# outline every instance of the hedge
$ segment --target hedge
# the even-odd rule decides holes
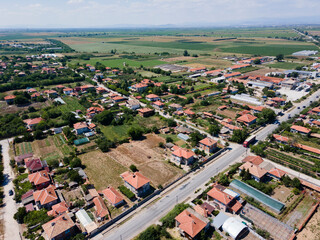
[[[135,194],[129,190],[129,189],[122,185],[117,188],[120,190],[121,194],[122,193],[127,197],[130,199],[131,199],[135,198]]]

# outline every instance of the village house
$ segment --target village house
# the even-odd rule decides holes
[[[92,85],[89,84],[87,85],[80,86],[80,91],[85,92],[95,89],[96,88]]]
[[[262,106],[249,106],[249,107],[254,115],[256,113],[260,113],[264,110],[262,109],[266,109]]]
[[[94,197],[93,202],[95,206],[95,216],[98,220],[99,221],[103,221],[109,214],[108,208],[106,206],[103,200],[100,196],[96,196],[98,197]]]
[[[176,226],[179,230],[180,234],[184,237],[188,239],[198,239],[199,236],[201,231],[206,231],[209,227],[210,223],[209,219],[206,218],[202,216],[190,208],[188,208],[175,217],[176,225]]]
[[[146,99],[146,100],[154,102],[155,101],[159,101],[160,99],[160,97],[158,95],[154,94],[150,94],[145,97]]]
[[[69,95],[73,93],[73,89],[71,88],[67,88],[63,89],[63,93],[66,95]]]
[[[147,177],[143,176],[140,172],[135,172],[133,173],[128,171],[124,173],[123,173],[120,175],[123,180],[124,180],[125,186],[133,192],[136,196],[140,197],[145,195],[150,189],[150,181]]]
[[[224,74],[225,79],[227,79],[238,76],[241,76],[241,72],[232,72],[234,73],[230,73]]]
[[[59,96],[58,92],[54,90],[45,90],[44,93],[45,95],[46,93],[47,97],[53,99]]]
[[[217,141],[212,139],[208,137],[206,138],[205,138],[200,141],[199,140],[199,145],[200,149],[206,152],[207,153],[212,153],[217,147]]]
[[[140,108],[142,109],[138,109],[138,114],[143,117],[148,117],[154,115],[154,109],[146,108]]]
[[[316,107],[311,110],[311,114],[320,115],[320,107]]]
[[[263,168],[262,168],[257,165],[253,164],[250,162],[245,162],[244,164],[239,167],[239,172],[243,171],[244,170],[249,171],[249,172],[254,180],[258,182],[263,181],[267,173],[267,171]]]
[[[294,133],[299,133],[304,135],[308,135],[311,131],[312,130],[305,127],[297,125],[292,125],[290,129],[291,129],[290,131]]]
[[[52,216],[55,217],[62,214],[66,212],[68,212],[68,207],[65,201],[58,203],[52,206],[52,210],[51,210],[47,212],[48,216]]]
[[[250,114],[245,114],[243,115],[238,118],[237,117],[237,122],[242,123],[247,126],[249,126],[255,123],[257,118],[257,117],[254,116]]]
[[[181,164],[189,165],[193,163],[194,161],[194,157],[195,153],[192,151],[188,149],[185,149],[174,145],[172,155],[172,159],[175,163],[179,164],[183,165]]]
[[[38,118],[30,119],[26,119],[22,121],[26,124],[27,128],[27,129],[32,130],[34,130],[37,125],[42,121],[45,120],[40,117]]]
[[[30,173],[33,173],[43,169],[44,167],[42,161],[39,159],[28,158],[24,159],[24,162],[26,167]]]
[[[14,95],[7,95],[9,96],[5,96],[4,99],[8,105],[11,104],[15,103],[14,102],[14,99],[17,97]]]
[[[136,110],[140,108],[140,104],[139,101],[135,100],[128,100],[126,103],[126,107],[132,110]]]
[[[55,191],[55,187],[52,185],[49,186],[41,190],[38,190],[33,193],[34,200],[38,207],[40,208],[44,208],[49,209],[59,201],[59,199]]]
[[[271,98],[271,101],[275,102],[276,105],[284,105],[286,102],[286,100],[282,98],[278,97],[273,97],[275,98]]]
[[[44,236],[45,240],[61,240],[68,239],[74,235],[76,234],[77,228],[75,224],[71,218],[66,213],[62,215],[61,215],[46,223],[42,225],[42,227],[44,231]]]
[[[32,101],[33,100],[41,96],[41,94],[37,92],[33,93],[31,96]]]
[[[274,138],[276,142],[283,144],[287,144],[289,140],[288,137],[280,136],[282,135],[273,134],[273,138]]]
[[[126,100],[127,99],[121,96],[118,95],[111,98],[111,99],[113,103],[117,103],[122,102]]]
[[[103,112],[104,109],[100,107],[91,107],[87,109],[87,113],[86,116],[91,119],[92,118],[96,115],[102,112]]]
[[[225,188],[219,185],[215,185],[207,194],[207,200],[212,202],[215,207],[226,212],[237,213],[238,213],[242,206],[236,199],[235,197],[225,192]]]
[[[97,87],[96,90],[97,94],[102,94],[106,92],[106,89],[103,87]]]
[[[46,170],[42,170],[28,175],[28,179],[31,184],[36,187],[37,191],[38,190],[42,189],[50,185],[51,181],[51,180],[50,176]]]
[[[160,101],[156,101],[152,103],[152,105],[154,108],[161,109],[166,105]]]
[[[195,116],[195,112],[194,112],[189,109],[187,109],[183,111],[185,115],[186,116],[190,118],[194,117]]]
[[[131,90],[135,92],[140,92],[138,93],[145,91],[147,89],[148,85],[146,84],[140,83],[139,83],[132,85],[130,88]]]
[[[191,68],[187,71],[189,72],[196,73],[198,73],[206,71],[206,67],[200,67],[196,68]]]
[[[174,103],[173,103],[169,105],[169,108],[174,109],[177,111],[178,111],[182,110],[182,106],[178,104]]]
[[[77,122],[79,123],[75,123],[73,126],[75,130],[77,135],[79,135],[83,134],[87,132],[90,132],[90,130],[86,122]]]
[[[259,165],[265,161],[259,156],[248,156],[243,159],[242,160],[243,163],[249,162],[253,164],[258,166]]]
[[[267,175],[273,178],[273,179],[280,180],[283,176],[287,174],[286,172],[277,168],[275,168],[271,169],[270,171],[268,171]]]
[[[124,204],[125,203],[124,199],[118,191],[112,187],[111,186],[103,190],[102,191],[102,192],[104,196],[114,207],[118,207]]]

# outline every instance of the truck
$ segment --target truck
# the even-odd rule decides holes
[[[254,135],[252,136],[251,136],[244,141],[243,143],[243,147],[247,148],[251,145],[249,144],[253,144],[256,140],[256,136]]]

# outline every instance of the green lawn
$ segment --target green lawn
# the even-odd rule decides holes
[[[79,102],[75,97],[64,97],[63,100],[64,102],[65,100],[66,104],[58,106],[59,109],[63,112],[68,112],[72,111],[81,110],[83,112],[87,109],[82,105]]]

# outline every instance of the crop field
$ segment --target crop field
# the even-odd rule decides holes
[[[24,142],[22,143],[16,144],[15,148],[16,152],[16,155],[22,155],[28,153],[33,153],[33,149],[31,143],[29,142]]]
[[[276,62],[278,63],[269,64],[268,66],[272,68],[287,69],[295,69],[297,67],[303,67],[304,65],[304,64],[292,62]]]

